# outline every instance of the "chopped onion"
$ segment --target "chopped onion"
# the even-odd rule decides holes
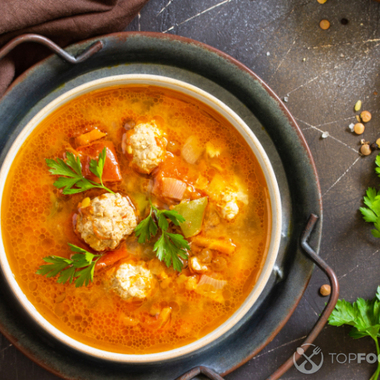
[[[147,191],[150,189],[151,192],[156,195],[160,195],[160,181],[156,179],[155,179],[152,184],[151,182],[149,183]]]
[[[127,148],[127,135],[125,132],[122,136],[122,140],[121,145],[123,154],[126,154]]]
[[[147,182],[146,187],[146,192],[151,193],[153,192],[154,184],[155,186],[155,181],[151,179]]]
[[[209,285],[213,287],[214,287],[215,290],[221,290],[227,283],[227,281],[223,280],[218,280],[213,278],[206,275],[202,275],[200,280],[198,284],[198,286],[205,285]]]
[[[124,129],[128,131],[129,130],[134,128],[136,124],[134,121],[130,120],[131,121],[126,122],[124,126]]]
[[[164,177],[161,181],[161,196],[169,198],[176,200],[182,200],[183,195],[187,187],[186,183],[183,182],[179,180],[172,178],[168,178]]]
[[[181,154],[185,161],[191,164],[194,164],[199,158],[202,154],[204,150],[204,147],[202,147],[197,137],[193,135],[186,140],[186,141],[183,147],[182,146]]]

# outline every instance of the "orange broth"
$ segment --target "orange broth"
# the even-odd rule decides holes
[[[15,158],[8,176],[2,201],[2,231],[6,253],[17,282],[26,296],[44,318],[61,331],[76,340],[102,350],[128,354],[144,354],[161,352],[177,348],[199,339],[218,327],[238,309],[255,285],[267,255],[270,229],[270,204],[266,182],[258,161],[243,139],[226,120],[202,103],[176,92],[152,86],[120,86],[96,91],[79,97],[62,106],[42,122],[27,139]],[[106,139],[113,142],[119,162],[123,181],[105,184],[111,189],[129,196],[136,208],[140,220],[145,217],[150,176],[137,173],[129,164],[128,158],[122,153],[121,140],[125,123],[131,120],[137,123],[153,120],[166,134],[168,150],[180,162],[181,147],[192,134],[204,145],[210,141],[221,150],[219,157],[207,157],[205,153],[192,165],[185,163],[188,180],[192,184],[201,176],[205,183],[211,184],[214,178],[221,178],[227,183],[237,183],[248,196],[248,204],[240,207],[239,213],[233,221],[223,220],[215,210],[215,203],[210,199],[206,210],[201,236],[227,239],[237,247],[232,255],[213,251],[213,257],[223,257],[228,264],[221,270],[210,269],[208,276],[227,282],[223,289],[216,291],[206,286],[197,288],[201,275],[184,268],[181,274],[159,262],[152,250],[152,244],[139,245],[133,235],[121,244],[133,255],[146,262],[156,278],[155,290],[151,296],[137,302],[125,301],[104,286],[105,271],[97,270],[90,286],[77,288],[72,284],[58,284],[55,279],[35,274],[45,257],[52,255],[70,257],[71,253],[67,243],[85,246],[73,232],[71,217],[81,199],[101,194],[97,189],[70,196],[63,195],[52,185],[56,178],[49,173],[44,159],[60,157],[71,146],[75,137],[95,127],[107,133]],[[157,324],[157,314],[165,307],[171,309],[170,319],[163,325]],[[199,254],[200,249],[191,244],[190,256]],[[187,285],[188,276],[194,278],[192,286]],[[162,170],[181,170],[168,165]]]

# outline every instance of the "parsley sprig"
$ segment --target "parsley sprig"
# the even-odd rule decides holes
[[[335,326],[350,325],[352,328],[349,334],[353,339],[358,339],[369,335],[375,342],[378,358],[380,354],[380,351],[378,339],[380,336],[380,287],[379,285],[375,298],[372,300],[365,300],[359,297],[356,302],[351,303],[342,299],[338,301],[336,306],[329,318],[329,324]],[[378,380],[380,373],[380,363],[379,361],[377,369],[370,379],[371,380]]]
[[[380,238],[380,192],[377,192],[375,188],[369,187],[366,192],[366,195],[363,200],[364,204],[368,207],[361,207],[360,210],[363,215],[365,221],[370,223],[374,223],[375,229],[371,230],[372,235],[375,237]],[[375,162],[377,166],[375,170],[380,177],[380,153],[376,158]]]
[[[164,261],[167,267],[173,266],[174,269],[180,272],[182,269],[183,265],[179,257],[183,259],[187,259],[186,249],[191,249],[188,243],[182,235],[167,232],[169,225],[168,218],[174,225],[178,226],[186,220],[175,210],[160,210],[151,204],[150,214],[138,224],[135,230],[136,235],[140,244],[143,244],[156,235],[159,229],[161,230],[161,235],[154,245],[153,251],[155,252],[160,261]]]
[[[89,169],[100,180],[100,184],[84,177],[82,173],[82,166],[79,157],[75,157],[73,153],[69,152],[66,152],[66,161],[59,158],[55,159],[46,159],[46,165],[50,168],[49,172],[54,175],[61,176],[54,182],[54,186],[58,188],[63,188],[63,194],[76,194],[94,188],[100,188],[112,193],[112,191],[105,186],[104,186],[102,178],[103,171],[106,159],[106,149],[105,147],[99,155],[98,161],[91,159]]]
[[[68,282],[71,284],[75,278],[75,287],[88,286],[93,280],[95,266],[101,255],[95,255],[75,245],[69,243],[71,251],[76,252],[71,259],[65,258],[58,256],[49,256],[42,259],[49,264],[45,265],[41,265],[35,274],[46,275],[48,278],[57,276],[59,274],[57,281],[59,283],[64,283]]]

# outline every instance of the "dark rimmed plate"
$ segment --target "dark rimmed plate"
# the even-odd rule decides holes
[[[33,116],[54,98],[71,89],[88,81],[112,75],[138,73],[162,75],[179,79],[197,86],[214,95],[233,109],[256,134],[271,160],[279,184],[283,207],[283,237],[280,251],[273,274],[261,296],[249,312],[233,329],[211,345],[195,354],[178,359],[146,365],[115,364],[81,355],[64,346],[37,327],[22,310],[4,282],[4,277],[0,276],[0,329],[11,342],[33,360],[54,373],[68,379],[150,379],[174,379],[193,367],[201,365],[207,366],[224,375],[240,365],[259,352],[281,329],[297,306],[311,276],[313,265],[300,250],[299,238],[310,214],[314,213],[322,217],[321,197],[318,180],[313,160],[299,127],[281,101],[265,83],[243,65],[222,52],[195,41],[175,36],[155,33],[120,33],[98,38],[71,46],[67,50],[75,55],[95,41],[100,39],[104,45],[102,50],[86,61],[76,66],[66,63],[54,55],[32,68],[14,83],[0,103],[0,144],[2,160],[15,137]],[[311,244],[318,252],[321,236],[321,221],[314,233]]]

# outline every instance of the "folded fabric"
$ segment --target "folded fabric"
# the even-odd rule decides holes
[[[71,43],[95,36],[124,30],[131,21],[149,0],[22,0],[0,0],[0,47],[16,36],[27,33],[37,33],[49,38],[62,47],[66,46]],[[13,80],[30,66],[52,53],[45,47],[31,43],[21,45],[0,61],[0,98]]]

